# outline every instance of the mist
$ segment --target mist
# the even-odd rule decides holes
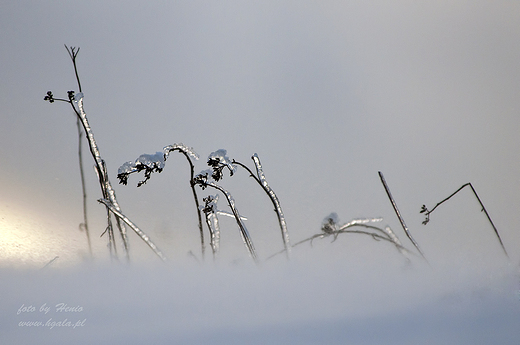
[[[433,3],[394,1],[382,3],[351,2],[175,2],[57,1],[47,4],[34,1],[19,1],[0,4],[0,134],[0,269],[2,294],[0,332],[3,343],[107,342],[274,343],[338,343],[461,344],[518,343],[520,234],[516,231],[520,166],[517,159],[520,98],[520,7],[516,1],[440,1]],[[378,227],[390,226],[411,254],[406,258],[391,244],[358,234],[319,238],[292,248],[290,262],[282,255],[271,256],[283,249],[276,216],[269,199],[244,170],[224,177],[221,183],[234,197],[256,247],[260,263],[256,266],[248,255],[233,218],[220,217],[221,245],[219,258],[213,262],[208,246],[203,259],[189,180],[189,166],[182,155],[170,155],[163,170],[137,189],[141,176],[130,176],[127,186],[117,184],[118,167],[144,153],[152,154],[174,143],[185,143],[201,156],[195,163],[196,173],[208,168],[206,160],[210,153],[225,148],[229,157],[254,168],[251,155],[259,154],[267,180],[281,201],[292,245],[319,233],[323,218],[335,211],[342,224],[358,218],[383,218]],[[77,61],[87,115],[123,212],[159,246],[169,260],[163,264],[137,235],[129,233],[129,263],[118,238],[118,259],[107,249],[106,210],[96,201],[102,196],[87,146],[83,143],[92,255],[79,225],[83,220],[75,115],[68,104],[43,102],[47,90],[64,99],[68,90],[78,91],[72,63],[63,45],[81,47]],[[500,233],[508,258],[474,195],[467,187],[435,211],[425,226],[421,205],[433,206],[470,181]],[[378,177],[383,172],[404,220],[424,254],[424,260],[407,237]],[[52,319],[87,320],[80,328],[20,326],[20,322]],[[43,306],[52,306],[50,313],[16,313],[22,305]],[[83,307],[81,312],[62,313],[54,311],[57,303]],[[221,195],[220,208],[227,207]]]

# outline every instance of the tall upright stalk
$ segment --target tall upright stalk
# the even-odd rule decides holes
[[[83,105],[83,95],[76,61],[80,48],[71,47],[70,50],[65,44],[65,47],[72,61],[75,74],[78,85],[79,93],[74,95],[73,91],[69,91],[69,100],[71,105],[83,127],[89,144],[90,151],[95,162],[96,172],[99,179],[103,197],[109,200],[116,209],[120,210],[115,194],[108,177],[104,160],[102,159],[91,128],[88,121]],[[128,242],[126,228],[123,223],[122,224],[116,216],[116,221],[123,243],[127,260],[129,259],[128,246]],[[116,250],[114,239],[112,232],[112,225],[110,221],[110,214],[107,214],[108,224],[107,230],[111,239],[112,246]],[[77,110],[74,104],[75,102],[77,106]],[[107,211],[109,210],[107,206]]]
[[[84,230],[86,234],[89,250],[90,256],[93,257],[92,248],[88,223],[87,208],[87,196],[85,180],[84,174],[83,161],[82,149],[83,135],[82,126],[79,117],[77,117],[76,121],[78,137],[78,155],[80,175],[82,190],[83,216],[83,222],[80,226],[80,229]],[[75,73],[76,78],[78,85],[79,92],[82,92],[81,84],[77,70],[75,59],[75,56],[69,50],[65,44],[67,51],[73,62]],[[76,56],[79,51],[79,47],[76,53]]]
[[[89,145],[90,150],[96,164],[96,169],[100,181],[103,197],[109,200],[116,211],[121,211],[119,204],[118,204],[116,196],[109,179],[108,176],[105,163],[101,156],[96,142],[91,128],[88,121],[83,105],[83,94],[81,92],[75,96],[75,101],[79,110],[78,114],[85,131]],[[127,234],[125,225],[120,222],[118,218],[116,218],[117,225],[122,239],[127,259],[129,259]]]
[[[70,49],[65,45],[68,53],[72,61],[76,78],[80,92],[68,91],[68,99],[55,98],[52,92],[49,90],[43,100],[53,103],[55,101],[62,101],[70,104],[78,119],[82,126],[86,136],[91,154],[95,162],[95,168],[102,192],[103,200],[109,201],[105,204],[107,212],[107,227],[105,232],[108,232],[110,253],[113,249],[117,258],[117,249],[113,232],[113,228],[111,218],[112,213],[115,217],[117,226],[121,236],[127,260],[129,260],[128,241],[126,229],[124,223],[129,223],[129,219],[122,215],[116,196],[109,179],[105,163],[101,156],[91,128],[86,115],[83,104],[83,95],[76,62],[77,56],[79,52],[79,48],[71,47]],[[144,232],[132,225],[132,229],[150,246],[150,242],[147,236],[143,237]],[[86,221],[86,195],[83,174],[81,172],[84,200],[84,216]],[[83,172],[82,165],[81,144],[79,148],[80,158],[80,171]],[[88,238],[90,244],[90,235]]]

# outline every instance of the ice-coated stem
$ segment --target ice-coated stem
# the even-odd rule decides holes
[[[257,154],[256,153],[251,157],[254,163],[256,168],[259,181],[261,185],[268,195],[272,202],[279,221],[284,247],[286,250],[287,258],[289,258],[291,246],[284,215],[278,198],[275,193],[272,189],[268,184],[262,169],[261,163]]]
[[[200,205],[193,180],[194,178],[194,165],[191,158],[198,160],[199,158],[198,154],[196,153],[190,148],[182,144],[175,144],[164,147],[163,150],[166,158],[170,152],[177,151],[183,154],[186,158],[190,166],[190,185],[197,211],[199,232],[200,234],[201,246],[202,256],[203,260],[205,256],[205,244],[203,231],[201,210],[200,209]]]
[[[233,160],[233,163],[238,165],[245,169],[249,172],[250,176],[254,178],[257,182],[263,189],[269,197],[274,207],[274,210],[277,215],[281,231],[282,238],[284,246],[284,250],[288,259],[289,259],[291,247],[290,242],[289,236],[285,219],[279,200],[275,193],[269,185],[264,175],[261,163],[257,154],[255,153],[251,158],[254,162],[257,174],[256,177],[253,173],[247,166],[237,161]]]
[[[90,150],[96,164],[96,169],[99,175],[102,188],[103,197],[109,200],[114,209],[120,212],[121,210],[114,191],[108,178],[104,161],[101,156],[91,128],[88,121],[83,105],[83,94],[81,93],[76,94],[76,100],[79,111],[79,116],[86,134]],[[129,258],[128,247],[128,241],[125,225],[118,222],[118,226],[123,242],[127,258]]]
[[[163,262],[167,260],[163,253],[160,250],[143,231],[142,231],[127,217],[121,213],[120,209],[115,207],[109,200],[105,199],[98,199],[98,202],[102,203],[108,208],[109,208],[111,212],[117,216],[117,218],[121,220],[127,224],[154,252]]]
[[[203,199],[205,203],[205,207],[202,209],[205,214],[205,218],[210,234],[210,243],[212,250],[214,260],[219,253],[220,232],[219,223],[217,215],[217,208],[218,194],[214,196],[209,195],[209,196]]]
[[[69,100],[72,107],[82,124],[88,141],[90,150],[96,164],[96,169],[101,186],[103,197],[109,199],[116,209],[120,210],[114,191],[110,183],[104,162],[101,158],[96,142],[83,107],[83,96],[76,60],[80,48],[71,47],[70,50],[65,44],[65,47],[72,61],[79,90],[79,94],[76,94],[72,99],[72,95],[69,91]],[[125,226],[117,220],[117,224],[121,235],[127,259],[129,261],[128,243]],[[110,222],[110,215],[108,215],[108,229],[110,234],[112,230]],[[74,107],[73,100],[77,103],[79,111]],[[83,210],[86,211],[85,205]],[[115,250],[115,242],[112,242],[114,245]],[[86,212],[84,212],[85,218],[86,216]]]
[[[400,213],[398,209],[395,201],[391,194],[391,193],[384,177],[381,171],[378,172],[378,173],[380,177],[381,181],[390,200],[396,214],[407,236],[418,251],[426,262],[428,262],[420,248],[418,244],[413,238],[410,233],[405,223],[403,218]]]
[[[207,213],[205,219],[206,217],[206,223],[210,232],[211,239],[210,240],[210,245],[211,245],[214,258],[218,255],[219,250],[220,234],[218,218],[215,213]]]

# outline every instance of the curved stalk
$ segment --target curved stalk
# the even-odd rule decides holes
[[[202,257],[204,260],[205,254],[205,243],[203,231],[202,218],[198,196],[196,192],[195,185],[193,182],[194,176],[194,165],[190,157],[190,152],[196,159],[198,156],[193,154],[195,153],[191,150],[187,151],[184,145],[174,144],[176,145],[172,145],[166,146],[163,150],[166,156],[168,152],[177,151],[183,154],[186,158],[190,166],[190,185],[192,192],[197,211],[198,219],[198,224],[200,236],[201,244]]]
[[[485,214],[492,227],[501,247],[503,250],[505,255],[509,260],[509,256],[507,252],[500,236],[496,227],[491,219],[489,214],[483,204],[476,191],[471,183],[466,183],[459,188],[449,196],[435,205],[431,210],[428,210],[424,204],[420,213],[425,213],[426,218],[423,222],[424,226],[429,222],[430,218],[430,214],[440,205],[448,200],[464,188],[464,187],[469,186],[475,196],[481,207],[481,209]]]
[[[265,178],[261,164],[258,155],[255,153],[251,158],[255,164],[257,175],[255,176],[251,170],[245,165],[237,161],[233,160],[233,164],[236,164],[247,170],[252,178],[259,184],[269,197],[274,207],[274,210],[277,215],[278,220],[280,227],[283,242],[284,246],[284,250],[288,259],[289,259],[291,247],[290,242],[289,236],[285,219],[280,203],[278,198],[272,189],[268,184]]]

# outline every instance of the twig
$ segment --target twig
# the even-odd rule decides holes
[[[41,268],[39,269],[42,270],[48,267],[49,266],[60,257],[58,256],[56,256]]]
[[[426,262],[428,262],[420,248],[418,244],[413,238],[410,233],[405,223],[403,218],[400,213],[398,209],[395,201],[391,194],[391,193],[384,177],[381,171],[378,172],[378,173],[380,177],[381,181],[390,200],[396,214],[407,236],[418,251]]]
[[[82,90],[79,76],[78,71],[76,64],[76,59],[80,49],[80,47],[71,47],[69,51],[69,49],[65,43],[64,45],[73,63],[76,78],[78,85],[79,92],[82,92]]]
[[[83,212],[83,220],[82,227],[85,231],[87,238],[89,248],[90,256],[93,257],[91,242],[89,229],[88,225],[87,208],[87,196],[83,165],[82,148],[82,144],[83,136],[80,119],[78,117],[76,120],[78,135],[78,155],[80,175],[82,190]]]
[[[98,201],[106,206],[114,214],[131,228],[154,252],[163,262],[167,260],[163,253],[159,249],[147,235],[142,231],[127,217],[107,199],[98,199]]]

